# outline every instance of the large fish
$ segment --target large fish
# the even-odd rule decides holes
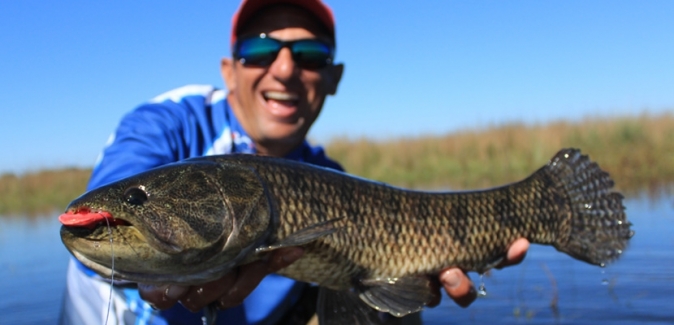
[[[279,247],[300,246],[306,248],[303,257],[278,273],[302,281],[320,285],[318,314],[321,324],[369,324],[378,322],[377,310],[400,316],[420,311],[432,298],[430,275],[437,275],[442,268],[455,266],[467,271],[485,272],[504,258],[508,247],[515,239],[523,237],[534,243],[551,245],[577,259],[600,266],[620,257],[633,233],[624,213],[621,194],[611,191],[613,183],[608,174],[575,149],[564,149],[529,177],[516,183],[492,189],[466,192],[426,192],[407,190],[284,159],[247,155],[212,156],[190,159],[154,169],[93,190],[74,200],[60,217],[62,241],[76,258],[102,276],[142,283],[169,284],[199,284],[217,279],[236,266],[250,262]],[[114,271],[111,262],[110,235],[114,244]]]

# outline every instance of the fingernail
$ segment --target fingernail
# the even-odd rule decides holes
[[[459,287],[461,284],[461,280],[460,271],[456,269],[453,269],[446,271],[442,274],[441,273],[440,279],[443,284],[443,286],[447,288],[452,289]]]
[[[183,296],[188,289],[188,287],[176,285],[171,285],[166,288],[166,289],[164,293],[165,296],[170,299],[175,300],[179,299],[182,295]]]

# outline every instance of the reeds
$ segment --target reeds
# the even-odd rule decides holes
[[[652,190],[674,184],[674,116],[670,114],[654,116],[645,114],[637,117],[620,117],[608,119],[587,119],[578,123],[558,122],[542,125],[509,124],[481,130],[468,130],[437,137],[422,137],[411,139],[397,139],[382,141],[339,139],[331,142],[326,149],[329,155],[342,163],[348,172],[367,178],[405,187],[433,189],[475,189],[505,184],[524,178],[545,164],[560,148],[571,147],[579,148],[613,176],[618,189],[632,193],[646,189]]]
[[[88,180],[91,173],[90,169],[67,168],[56,170],[47,170],[25,174],[20,176],[12,174],[4,174],[0,176],[0,216],[17,215],[33,216],[63,210],[69,202],[84,192]]]

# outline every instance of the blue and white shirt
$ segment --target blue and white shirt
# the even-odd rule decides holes
[[[255,146],[235,117],[226,99],[225,91],[206,85],[189,85],[165,93],[140,106],[125,116],[109,140],[97,161],[88,185],[88,190],[147,170],[162,165],[192,157],[233,153],[255,153]],[[60,324],[103,324],[108,317],[107,324],[201,324],[201,314],[190,312],[179,304],[166,311],[156,311],[141,299],[137,289],[114,287],[112,299],[112,310],[108,316],[110,283],[74,259],[70,260],[65,298]],[[294,303],[304,284],[278,275],[267,276],[241,306],[222,311],[218,314],[218,324],[274,324]],[[339,164],[327,158],[322,148],[310,146],[306,141],[289,154],[286,158],[335,169],[343,170]]]

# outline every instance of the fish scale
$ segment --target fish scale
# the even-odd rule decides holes
[[[91,242],[105,238],[98,224],[114,218],[113,236],[117,236],[115,278],[146,283],[202,283],[216,279],[236,266],[262,258],[266,252],[286,246],[302,246],[306,250],[302,258],[277,273],[302,281],[316,283],[326,290],[320,295],[321,319],[338,325],[343,320],[329,304],[343,304],[365,314],[358,317],[373,323],[377,317],[367,314],[370,307],[399,316],[418,311],[431,301],[429,275],[437,275],[443,268],[454,266],[467,271],[485,272],[505,256],[509,245],[521,236],[534,243],[551,245],[579,260],[602,266],[620,257],[633,233],[624,211],[621,195],[611,191],[613,183],[608,174],[575,149],[563,149],[549,163],[522,181],[493,189],[463,192],[425,192],[402,189],[322,168],[283,159],[249,155],[230,155],[195,158],[158,168],[94,190],[73,201],[63,216],[61,235],[67,248],[86,265],[103,276],[110,276],[110,253],[104,249],[91,249]]]

